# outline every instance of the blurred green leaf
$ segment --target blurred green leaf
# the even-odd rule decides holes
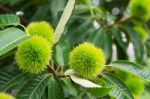
[[[112,38],[110,32],[108,32],[103,28],[101,28],[96,31],[98,32],[93,33],[91,37],[90,36],[89,41],[93,43],[98,47],[103,49],[106,54],[106,56],[109,60],[111,58],[112,54]]]
[[[19,2],[23,2],[20,0],[0,0],[0,4],[3,5],[16,6]]]
[[[149,74],[150,76],[150,71],[141,66],[131,62],[125,61],[115,61],[113,62],[109,65],[108,66],[120,69],[121,70],[132,74],[136,76],[141,78],[142,79],[146,80],[146,81],[150,82],[150,78]]]
[[[93,95],[97,97],[101,97],[106,96],[109,92],[110,90],[111,92],[112,87],[102,87],[100,88],[91,88],[87,89],[88,91],[89,92]]]
[[[15,25],[19,25],[20,24],[20,20],[18,16],[11,14],[4,14],[0,15],[0,28],[2,26]]]
[[[150,39],[149,39],[145,42],[147,53],[150,57]]]
[[[128,26],[121,26],[120,29],[127,33],[129,35],[130,39],[134,46],[135,53],[136,57],[138,63],[141,63],[143,61],[144,55],[144,47],[140,38],[137,33],[136,33],[132,30],[133,29]]]
[[[78,18],[71,18],[74,19],[70,21],[72,21],[68,28],[66,36],[67,39],[71,45],[75,45],[79,43],[84,42],[86,40],[88,39],[86,38],[90,36],[88,35],[92,33],[96,31],[95,30],[92,25],[91,26],[92,21],[91,17],[89,15],[87,16],[82,15],[82,17]],[[80,14],[79,16],[81,16]]]
[[[57,24],[59,19],[60,19],[60,13],[61,15],[63,11],[66,3],[66,1],[69,1],[67,0],[49,0],[49,4],[48,9],[49,7],[52,17],[51,15],[52,21],[52,22],[55,26]]]
[[[37,11],[34,13],[31,19],[31,21],[38,21],[36,20],[41,21],[42,21],[46,19],[48,15],[49,11],[49,9],[48,5],[49,4],[38,7]],[[41,17],[41,15],[42,15],[42,16]]]
[[[113,34],[115,39],[121,48],[125,51],[126,51],[127,44],[124,40],[123,42],[124,37],[123,39],[121,31],[116,27],[115,27],[111,30]],[[126,36],[125,38],[127,39]]]

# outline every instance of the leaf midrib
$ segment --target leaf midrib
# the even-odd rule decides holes
[[[22,73],[20,74],[19,74],[11,79],[6,83],[5,84],[4,86],[8,84],[15,79],[20,76],[26,73]],[[0,88],[1,89],[3,86],[0,87]]]
[[[117,84],[112,81],[104,74],[102,75],[104,76],[111,82],[116,85],[117,88],[121,90],[121,92],[125,94],[125,97],[126,95],[129,99],[130,97],[129,95],[128,97],[128,93],[127,95],[123,90],[122,91],[120,87],[117,87]],[[131,99],[132,99],[133,98],[131,98]]]
[[[46,75],[38,84],[34,89],[30,95],[29,95],[28,99],[32,98],[33,95],[36,90],[40,85],[49,75]]]

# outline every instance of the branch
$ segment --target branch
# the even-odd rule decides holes
[[[109,28],[115,25],[122,24],[132,19],[130,18],[132,17],[124,17],[119,20],[111,24],[107,24],[106,27]]]
[[[8,13],[13,13],[12,10],[11,10],[8,8],[1,6],[0,7],[0,11]]]
[[[55,78],[57,75],[57,74],[54,69],[51,65],[48,65],[48,67],[52,72]]]
[[[48,65],[48,67],[52,72],[54,77],[62,78],[67,77],[69,76],[66,75],[57,73],[54,68],[50,65]]]
[[[10,9],[6,7],[2,6],[0,6],[0,13],[1,11],[5,13],[9,13],[12,14],[10,13],[14,14],[14,12]],[[27,19],[26,20],[23,16],[19,16],[20,18],[20,20],[23,25],[27,25],[29,23]]]

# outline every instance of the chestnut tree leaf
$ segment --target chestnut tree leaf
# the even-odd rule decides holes
[[[16,47],[21,43],[28,39],[29,37],[29,35],[23,31],[17,28],[13,27],[9,28],[8,28],[4,30],[0,31],[0,56],[6,53]]]
[[[60,20],[56,28],[55,33],[55,44],[58,42],[61,37],[62,34],[64,30],[66,24],[70,17],[72,13],[73,7],[74,9],[75,0],[68,0],[68,2],[65,8]]]
[[[108,64],[108,66],[116,68],[129,73],[141,78],[142,79],[146,80],[146,81],[150,82],[150,70],[148,70],[141,66],[137,64],[131,62],[119,60],[117,61],[112,62],[109,66]]]
[[[11,14],[4,14],[0,15],[0,26],[4,26],[13,25],[19,25],[20,21],[19,17],[15,15]]]
[[[116,97],[116,99],[134,99],[134,97],[132,93],[129,88],[128,88],[126,84],[123,83],[125,82],[123,82],[112,74],[108,73],[104,73],[102,74],[104,78],[108,79],[111,83],[115,85],[114,88],[113,87],[110,93],[110,95]]]
[[[69,75],[72,81],[75,82],[75,83],[80,85],[86,88],[98,88],[103,87],[90,81],[86,79],[80,77],[74,74],[74,71],[71,69],[68,70],[65,72],[65,75]]]

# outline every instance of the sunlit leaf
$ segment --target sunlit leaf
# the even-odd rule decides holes
[[[143,67],[137,64],[131,62],[125,61],[115,61],[113,62],[109,65],[108,66],[120,69],[121,70],[132,74],[136,76],[141,78],[142,79],[146,80],[146,81],[150,82],[150,71],[147,69],[146,69]]]
[[[11,27],[13,28],[8,28],[4,30],[0,31],[0,56],[6,53],[16,47],[21,43],[23,42],[29,38],[29,35],[23,31],[17,28]]]
[[[56,28],[55,33],[55,43],[57,43],[62,35],[63,32],[66,24],[70,17],[73,9],[74,8],[75,0],[68,0],[68,2],[65,8],[61,18]]]

